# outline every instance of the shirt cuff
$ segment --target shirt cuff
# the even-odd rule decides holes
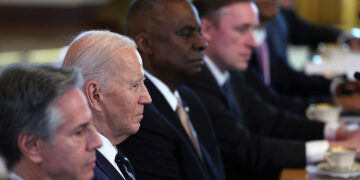
[[[326,151],[329,147],[329,142],[325,140],[318,140],[316,141],[312,141],[306,142],[306,162],[309,163],[313,163],[317,162],[322,161],[324,160],[324,156]]]
[[[324,135],[325,139],[335,139],[336,137],[336,133],[338,129],[340,126],[340,124],[338,123],[326,123],[324,129]]]

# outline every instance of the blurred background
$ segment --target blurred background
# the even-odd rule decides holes
[[[57,63],[61,57],[61,51],[66,51],[62,48],[71,42],[73,37],[82,31],[96,28],[107,29],[121,33],[123,32],[123,23],[126,10],[132,0],[0,0],[0,66],[15,62],[28,63]],[[294,2],[294,9],[304,18],[316,24],[334,26],[342,29],[347,30],[353,27],[359,27],[360,0],[298,0]],[[301,59],[304,59],[308,52],[306,48],[293,47],[289,49],[290,53],[290,59],[294,59],[294,67],[301,68]]]

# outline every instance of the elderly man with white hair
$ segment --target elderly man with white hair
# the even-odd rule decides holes
[[[135,179],[133,168],[129,160],[115,146],[121,143],[127,138],[139,130],[140,122],[143,117],[144,104],[150,104],[151,98],[144,84],[144,76],[141,57],[137,51],[135,43],[132,40],[125,36],[107,31],[88,31],[80,34],[70,45],[64,60],[63,66],[77,66],[82,70],[85,82],[83,87],[83,91],[87,99],[93,115],[93,121],[100,135],[104,145],[97,150],[97,157],[95,171],[95,179],[123,179],[128,180]]]

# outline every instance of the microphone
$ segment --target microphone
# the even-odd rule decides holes
[[[354,74],[354,78],[357,80],[360,80],[360,72],[355,72]]]

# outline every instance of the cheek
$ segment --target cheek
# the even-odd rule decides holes
[[[239,51],[238,47],[239,45],[239,37],[235,34],[229,31],[227,31],[223,33],[227,35],[226,36],[222,35],[218,35],[217,38],[217,49],[224,53],[229,54],[233,54]]]
[[[81,138],[77,139],[70,139],[62,141],[59,142],[63,144],[58,149],[57,157],[58,155],[61,160],[66,162],[69,166],[71,164],[75,166],[75,165],[80,164],[86,159],[82,158],[83,157],[85,156],[85,140],[84,138]]]
[[[133,117],[139,110],[138,99],[139,99],[136,93],[135,92],[131,92],[131,93],[122,94],[122,96],[117,98],[118,99],[113,99],[114,102],[113,103],[112,110],[113,116],[116,116],[118,120],[119,119],[124,119],[117,122],[122,123],[128,122],[128,120],[133,118]],[[125,120],[126,118],[126,122]]]
[[[52,174],[56,175],[60,173],[63,174],[74,174],[74,172],[78,171],[79,167],[83,167],[79,165],[82,161],[82,154],[85,154],[83,153],[79,153],[79,149],[83,148],[82,144],[78,144],[77,146],[69,146],[63,141],[57,141],[64,144],[62,144],[56,145],[50,148],[45,150],[46,152],[43,156],[43,164],[42,164],[45,169]]]

